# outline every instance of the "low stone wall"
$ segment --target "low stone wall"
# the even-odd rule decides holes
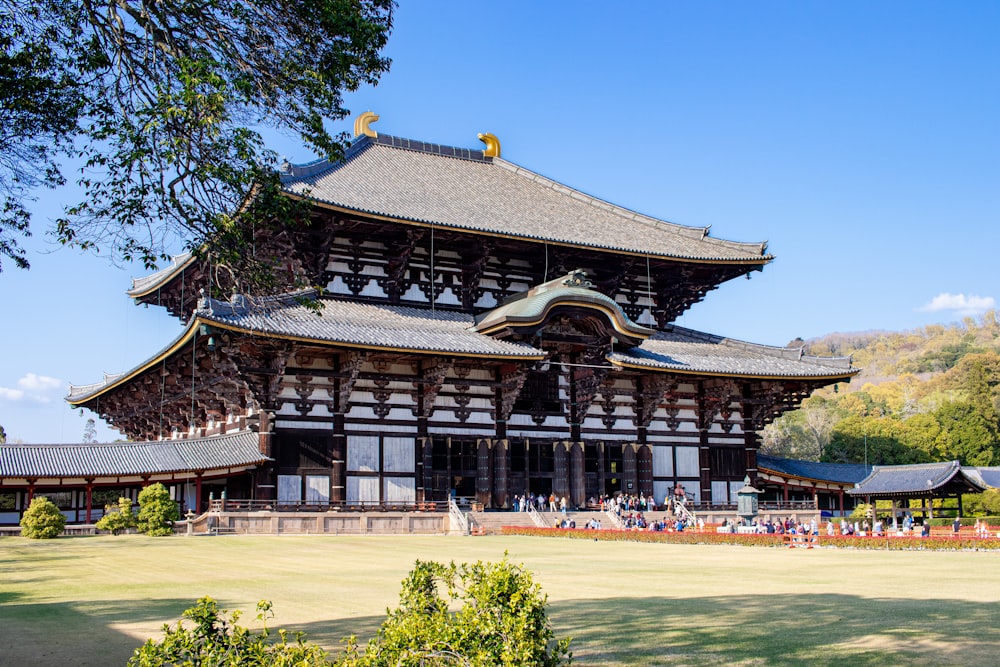
[[[425,512],[303,512],[258,511],[254,512],[211,512],[192,519],[189,528],[187,521],[177,526],[177,532],[192,534],[437,534],[452,533],[451,518],[447,513]]]

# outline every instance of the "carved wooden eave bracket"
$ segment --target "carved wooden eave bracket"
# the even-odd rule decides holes
[[[420,381],[415,383],[418,399],[417,403],[412,412],[415,417],[429,418],[433,413],[437,397],[444,383],[445,379],[454,366],[454,359],[438,359],[430,365],[420,369]]]
[[[718,380],[705,383],[699,399],[699,405],[697,426],[700,431],[706,431],[710,429],[715,420],[715,417],[725,411],[731,416],[730,404],[735,400],[739,400],[740,394],[739,389],[735,382],[728,380]]]
[[[494,409],[490,417],[497,421],[507,421],[512,413],[514,406],[528,375],[528,366],[524,364],[504,366],[500,372],[500,379],[497,391],[497,396],[494,401]]]

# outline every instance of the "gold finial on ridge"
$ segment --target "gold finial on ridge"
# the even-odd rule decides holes
[[[477,138],[487,146],[483,152],[486,157],[500,157],[501,149],[499,139],[494,135],[490,133],[479,133]]]
[[[354,137],[365,135],[373,138],[377,138],[377,132],[370,127],[371,124],[379,120],[380,116],[370,111],[366,111],[355,119],[354,132]]]

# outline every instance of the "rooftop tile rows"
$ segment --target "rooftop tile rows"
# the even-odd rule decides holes
[[[258,434],[250,431],[198,439],[97,444],[43,445],[0,445],[0,478],[35,478],[113,476],[129,476],[187,471],[209,470],[252,465],[268,460],[258,450]]]
[[[764,243],[739,243],[707,237],[708,229],[687,227],[649,217],[590,196],[498,158],[481,161],[451,157],[438,146],[380,135],[376,141],[362,136],[343,162],[324,166],[318,162],[292,171],[284,177],[287,191],[307,195],[319,201],[361,212],[455,228],[597,248],[646,253],[673,258],[767,263]]]

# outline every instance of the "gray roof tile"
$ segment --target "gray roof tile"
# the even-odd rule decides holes
[[[0,478],[47,478],[129,476],[190,471],[222,469],[260,464],[270,459],[259,453],[257,434],[249,430],[236,433],[197,439],[97,444],[48,445],[0,445]]]
[[[815,462],[775,457],[758,453],[757,458],[758,469],[764,469],[788,476],[812,480],[854,485],[862,480],[869,474],[871,467],[861,464],[844,464]]]
[[[585,194],[499,158],[473,159],[474,152],[453,157],[443,147],[381,135],[376,139],[360,137],[342,162],[334,164],[320,162],[294,168],[282,178],[287,191],[354,211],[451,228],[523,238],[682,259],[767,263],[771,258],[764,243],[739,243],[707,237],[708,228],[687,227],[643,215]]]
[[[939,492],[949,486],[961,488],[969,492],[981,491],[986,488],[980,483],[981,479],[974,469],[969,470],[974,474],[967,474],[958,461],[948,461],[935,463],[883,466],[874,466],[870,475],[860,482],[857,487],[848,491],[853,496],[929,495]]]
[[[852,376],[859,371],[852,368],[850,358],[805,357],[798,348],[782,348],[753,344],[676,327],[669,331],[661,331],[644,341],[640,347],[613,352],[608,358],[614,363],[628,366],[686,373],[703,373],[750,377],[778,378],[789,377],[831,378]]]

